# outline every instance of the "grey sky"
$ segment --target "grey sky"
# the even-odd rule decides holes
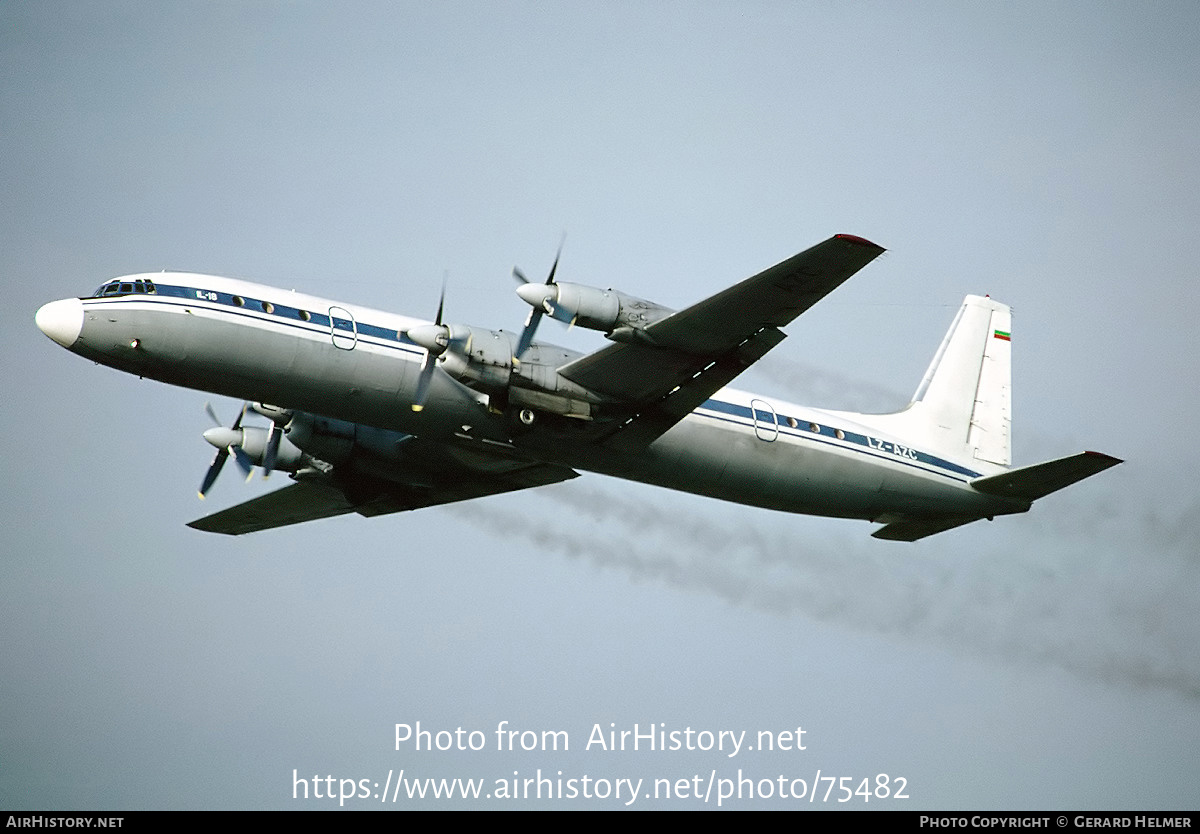
[[[0,808],[285,808],[329,806],[292,801],[292,772],[381,781],[388,771],[494,779],[562,769],[564,776],[682,778],[695,774],[906,776],[913,808],[1197,808],[1200,701],[1197,451],[1188,426],[1197,406],[1193,237],[1199,220],[1200,14],[1193,4],[490,4],[0,3],[0,291],[2,295],[5,555],[0,567]],[[788,329],[790,337],[738,385],[817,406],[883,408],[904,404],[965,293],[989,293],[1014,306],[1015,449],[1019,464],[1093,448],[1129,461],[1016,517],[970,526],[912,546],[870,540],[868,524],[789,517],[589,476],[567,485],[384,519],[343,518],[234,540],[195,533],[184,522],[285,482],[243,484],[227,472],[202,507],[194,493],[212,454],[201,438],[207,396],[97,368],[54,345],[32,326],[36,307],[127,273],[176,267],[239,277],[430,317],[447,270],[449,319],[515,328],[528,310],[512,293],[511,265],[543,273],[565,228],[561,276],[683,306],[840,231],[862,235],[891,250]],[[807,729],[803,753],[584,753],[593,723],[706,729]],[[392,725],[420,720],[425,727],[568,729],[570,754],[393,752]],[[588,334],[558,332],[565,344],[589,347]],[[694,802],[639,801],[638,807],[696,807]],[[553,805],[620,807],[614,800]],[[213,401],[228,420],[238,404]]]

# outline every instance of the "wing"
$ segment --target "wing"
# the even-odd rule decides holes
[[[645,328],[640,342],[614,344],[562,366],[559,374],[628,408],[634,418],[621,426],[621,444],[636,446],[651,442],[785,338],[781,329],[886,250],[870,242],[850,235],[838,235],[692,306],[677,312]]]
[[[338,488],[318,483],[302,481],[191,522],[187,526],[197,530],[235,535],[294,524],[352,512],[355,508]]]
[[[515,462],[505,472],[485,471],[462,462],[433,469],[416,469],[406,472],[404,481],[355,474],[346,476],[335,475],[317,480],[301,480],[294,484],[189,523],[189,527],[202,531],[238,535],[354,512],[367,517],[427,507],[560,482],[577,477],[577,473],[566,467]]]

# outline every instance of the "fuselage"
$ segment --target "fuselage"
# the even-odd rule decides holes
[[[870,416],[823,410],[724,388],[637,454],[553,444],[513,444],[513,422],[490,406],[489,398],[443,374],[435,374],[423,411],[411,408],[427,352],[404,335],[422,320],[244,281],[197,274],[165,272],[124,277],[103,286],[93,297],[52,302],[38,311],[37,324],[50,337],[77,354],[113,368],[168,383],[399,432],[460,447],[541,460],[746,504],[799,513],[878,520],[936,512],[979,516],[1024,511],[1029,503],[982,494],[968,484],[974,478],[1003,471],[1003,466],[931,453],[871,426]]]

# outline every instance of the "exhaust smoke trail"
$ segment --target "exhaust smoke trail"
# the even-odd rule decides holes
[[[674,503],[637,500],[593,484],[568,483],[533,493],[572,511],[551,521],[531,521],[537,514],[514,514],[486,505],[446,508],[500,536],[522,539],[538,548],[622,570],[635,580],[655,580],[676,588],[713,594],[727,602],[785,616],[801,615],[867,632],[926,640],[952,649],[1024,663],[1062,668],[1082,677],[1118,684],[1158,687],[1200,698],[1200,664],[1193,649],[1199,635],[1188,614],[1200,606],[1200,568],[1182,554],[1152,552],[1133,530],[1126,546],[1144,551],[1136,559],[1111,537],[1099,553],[1085,542],[1032,536],[1025,547],[1013,550],[1013,536],[1005,535],[1006,551],[998,554],[958,553],[939,544],[905,551],[905,545],[853,540],[804,544],[796,531],[804,520],[773,514],[765,525],[763,511],[739,507],[739,513],[753,513],[753,522],[718,523]],[[844,521],[854,536],[866,536],[868,526]],[[1175,525],[1196,527],[1196,510]]]
[[[843,410],[864,413],[885,413],[902,409],[909,401],[909,395],[886,387],[854,380],[826,368],[769,355],[749,369],[746,375],[748,379],[758,378],[784,389],[784,395],[793,402],[835,410]]]

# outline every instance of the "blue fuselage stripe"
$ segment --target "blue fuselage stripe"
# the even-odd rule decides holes
[[[919,470],[946,476],[964,482],[981,474],[950,461],[875,437],[814,422],[778,412],[774,423],[768,420],[765,424],[777,428],[780,434],[799,439],[819,442],[833,447],[866,454],[874,458],[913,467]],[[753,427],[756,421],[751,407],[709,398],[692,414]],[[701,414],[701,409],[741,418],[735,421],[714,414]],[[931,471],[925,467],[936,467]]]
[[[281,325],[318,337],[358,338],[373,346],[391,349],[421,357],[425,351],[395,329],[342,318],[330,315],[232,293],[175,285],[155,284],[155,292],[126,294],[81,299],[88,306],[104,306],[126,302],[149,303],[175,307],[218,304],[221,312],[254,322]],[[816,442],[846,451],[861,453],[873,458],[911,467],[923,472],[944,476],[960,482],[979,477],[979,473],[945,459],[879,438],[818,423],[796,416],[776,412],[773,424],[769,419],[763,424],[773,426],[780,434],[800,440]],[[750,428],[756,424],[754,411],[748,406],[709,398],[691,415]],[[172,299],[184,299],[187,304]]]

